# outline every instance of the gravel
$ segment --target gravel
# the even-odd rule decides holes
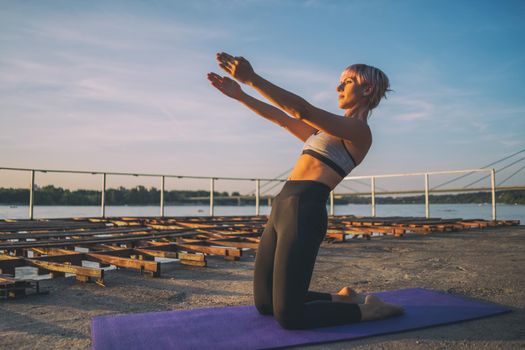
[[[345,285],[367,292],[417,287],[428,288],[485,300],[505,305],[513,309],[511,313],[483,319],[414,331],[357,340],[302,347],[309,349],[525,349],[525,231],[525,225],[449,233],[432,233],[424,236],[408,235],[402,238],[388,237],[374,237],[371,241],[356,239],[343,243],[323,243],[317,261],[311,286],[311,290],[335,292]],[[84,284],[75,282],[74,278],[60,278],[42,281],[40,286],[50,294],[0,302],[0,349],[91,349],[90,320],[92,316],[219,306],[252,304],[252,281],[254,252],[248,252],[238,261],[226,261],[220,257],[208,257],[208,266],[204,268],[187,266],[176,263],[162,264],[162,278],[143,277],[135,271],[127,270],[109,271],[105,274],[106,288],[92,283]]]

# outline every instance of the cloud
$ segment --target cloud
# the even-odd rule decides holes
[[[74,20],[62,19],[60,25],[41,20],[30,24],[22,31],[14,28],[18,35],[26,36],[28,42],[39,42],[40,55],[27,55],[24,51],[14,48],[1,58],[0,79],[3,93],[0,100],[3,127],[0,133],[1,143],[18,144],[19,149],[36,148],[54,150],[61,145],[69,145],[70,152],[76,149],[105,149],[119,145],[140,145],[145,148],[160,143],[169,146],[201,143],[231,145],[246,144],[246,124],[254,126],[252,118],[245,122],[248,112],[213,89],[204,77],[214,59],[200,50],[185,45],[188,40],[210,41],[230,34],[222,29],[212,29],[197,25],[190,26],[172,21],[168,24],[127,16],[113,20],[85,16]],[[162,50],[162,55],[147,57],[126,56],[127,52],[154,52]],[[270,128],[263,128],[249,139],[254,142],[262,141]],[[110,56],[104,53],[107,47],[118,53]],[[19,144],[19,139],[26,139],[24,145]],[[171,41],[173,46],[164,45]]]
[[[0,61],[0,151],[4,160],[35,162],[62,162],[65,168],[77,164],[128,168],[146,164],[203,171],[254,173],[269,166],[285,169],[300,151],[300,143],[289,134],[214,90],[205,79],[206,72],[217,69],[212,56],[216,47],[236,48],[258,58],[256,69],[271,81],[303,97],[322,108],[338,113],[335,89],[340,73],[336,66],[346,57],[366,58],[365,54],[349,55],[355,47],[336,45],[346,39],[333,31],[319,27],[319,34],[294,43],[306,51],[319,47],[327,50],[310,56],[301,55],[273,39],[281,27],[260,31],[258,25],[271,18],[267,10],[279,5],[285,11],[294,10],[298,20],[317,16],[316,6],[341,7],[337,2],[301,2],[257,1],[239,2],[193,2],[183,5],[155,2],[150,9],[141,4],[114,11],[121,5],[69,5],[65,10],[43,5],[44,13],[37,13],[38,6],[21,6],[24,11],[0,14],[2,50]],[[438,55],[425,56],[426,48],[418,46],[403,64],[395,54],[383,59],[395,91],[376,109],[370,122],[374,131],[374,144],[369,161],[378,161],[376,165],[364,164],[358,171],[364,172],[378,164],[385,169],[401,164],[413,164],[412,156],[422,161],[448,157],[453,143],[476,155],[485,153],[488,148],[509,149],[520,145],[525,127],[521,117],[525,111],[522,102],[508,103],[498,102],[498,96],[475,81],[477,75],[464,69],[460,80],[443,69],[447,61]],[[370,46],[359,47],[373,53],[382,44],[379,33],[371,33]],[[238,16],[261,8],[261,18],[255,21]],[[521,62],[517,59],[490,79],[501,77]],[[399,44],[411,49],[406,40]],[[214,18],[204,17],[216,11]],[[350,7],[363,6],[353,2]]]
[[[423,121],[430,118],[435,110],[435,105],[422,95],[422,97],[414,96],[394,96],[389,102],[389,107],[391,114],[387,117],[395,122],[406,122]]]
[[[140,51],[147,47],[151,49],[164,49],[170,45],[183,44],[187,45],[195,40],[206,41],[229,38],[231,34],[223,28],[211,28],[201,25],[191,24],[180,21],[160,21],[143,16],[137,16],[130,13],[108,14],[87,12],[79,16],[72,16],[68,17],[58,13],[59,20],[53,20],[51,15],[48,20],[41,20],[33,18],[24,19],[18,18],[19,26],[10,30],[39,42],[53,43],[53,45],[69,45],[77,48],[95,48],[113,51]]]

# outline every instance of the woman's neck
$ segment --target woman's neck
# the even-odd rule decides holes
[[[347,109],[345,112],[345,117],[355,118],[361,120],[366,123],[367,123],[367,119],[369,112],[369,110],[365,107],[359,107],[355,106],[355,107]]]

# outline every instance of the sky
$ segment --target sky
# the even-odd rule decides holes
[[[367,175],[479,168],[525,148],[525,44],[525,1],[318,1],[264,0],[196,1],[14,1],[0,0],[0,167],[12,167],[167,174],[225,177],[273,178],[291,169],[303,148],[300,140],[215,90],[205,78],[208,71],[220,73],[214,54],[222,51],[248,58],[256,72],[275,84],[301,96],[316,106],[338,114],[336,88],[341,71],[352,63],[364,63],[381,68],[390,78],[392,91],[374,112],[369,122],[373,135],[373,145],[365,160],[351,175]],[[73,188],[97,188],[101,177],[37,174],[37,183]],[[0,171],[0,187],[28,186],[29,176],[24,172]],[[158,179],[113,176],[108,180],[110,186],[158,186]],[[172,181],[169,187],[208,187],[208,180]],[[524,170],[504,185],[525,184]],[[499,180],[523,166],[522,162],[496,175]],[[215,188],[231,190],[232,183],[221,181]],[[422,178],[410,179],[416,187],[422,187]],[[433,185],[448,178],[432,178]],[[258,98],[256,91],[246,88],[247,92]],[[489,186],[488,179],[479,184]],[[254,182],[245,182],[250,189]]]

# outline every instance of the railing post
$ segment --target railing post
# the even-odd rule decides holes
[[[425,180],[425,214],[426,218],[428,218],[430,217],[429,206],[429,176],[427,172],[424,176]]]
[[[29,203],[29,219],[32,220],[33,220],[34,216],[34,210],[33,212],[34,206],[34,198],[35,178],[35,170],[31,170],[30,192]]]
[[[495,170],[493,167],[491,170],[491,182],[492,202],[492,218],[494,221],[497,220],[496,207],[496,203],[495,184]]]
[[[165,183],[165,176],[161,176],[161,182],[160,201],[160,216],[163,217],[164,217],[164,201]]]
[[[106,187],[106,173],[103,173],[102,189],[101,200],[101,217],[104,218],[105,218],[106,215],[105,210],[105,205]]]
[[[214,200],[213,196],[214,188],[214,178],[210,178],[210,203],[209,214],[210,216],[214,216]]]
[[[333,189],[330,193],[330,216],[333,216],[334,214],[334,193]]]
[[[256,198],[255,197],[256,202],[255,204],[256,206],[256,214],[254,215],[259,216],[260,214],[260,179],[256,179],[256,192],[255,190]]]
[[[372,216],[375,217],[376,215],[375,195],[375,177],[372,176],[371,179],[371,200],[372,212]]]

